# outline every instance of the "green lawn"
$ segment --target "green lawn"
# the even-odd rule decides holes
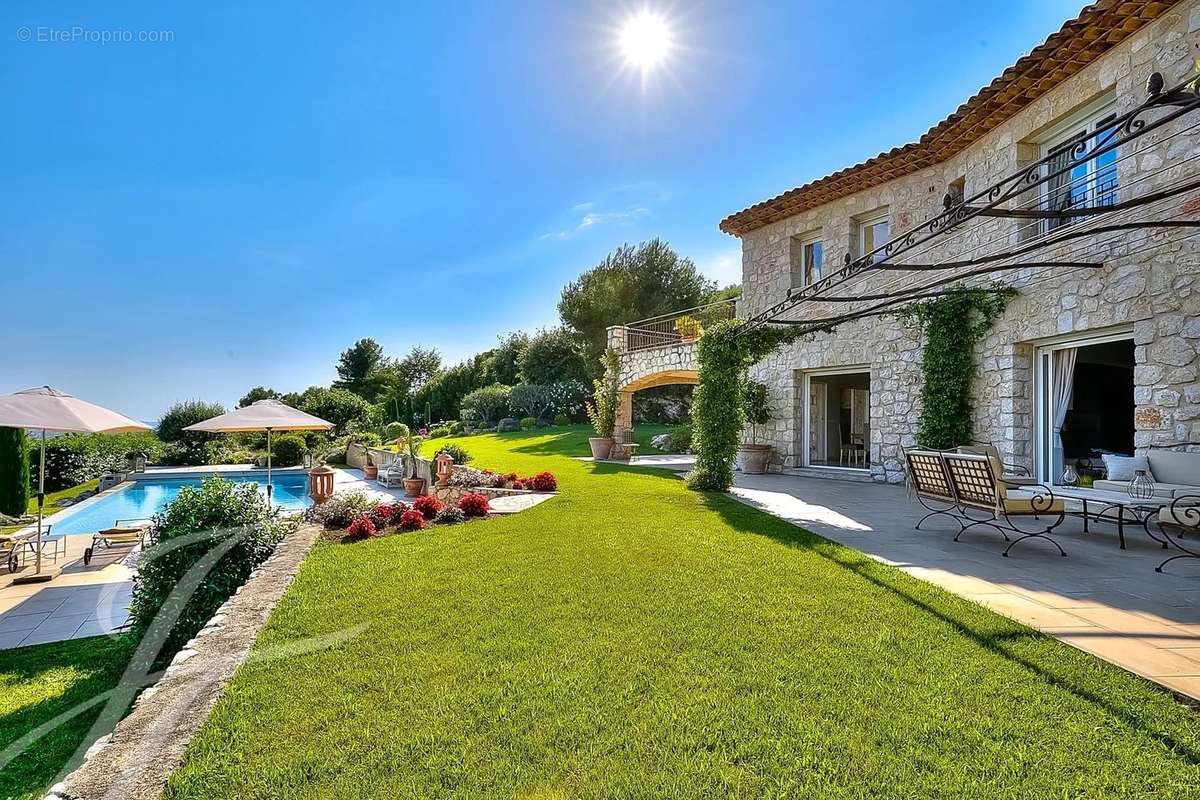
[[[95,491],[99,485],[99,479],[93,479],[77,486],[51,493],[47,493],[44,504],[44,516],[48,517],[64,509],[55,505],[58,501],[69,497],[73,497],[83,491]],[[35,494],[29,500],[27,506],[27,514],[37,514],[37,499]],[[0,527],[0,535],[8,534],[26,526],[11,526],[9,527]]]
[[[6,748],[39,726],[114,687],[130,656],[132,643],[129,637],[117,640],[106,637],[91,638],[0,651],[0,749]],[[0,772],[0,798],[42,798],[51,782],[79,745],[101,708],[96,706],[39,739]]]
[[[241,670],[169,785],[167,798],[551,798],[672,797],[949,798],[1195,798],[1200,784],[1200,721],[1170,696],[1091,657],[883,565],[721,496],[692,493],[667,472],[572,460],[587,451],[587,430],[577,428],[461,438],[482,466],[528,474],[550,468],[560,477],[561,496],[521,515],[349,545],[321,544],[310,557],[259,642],[260,649],[370,623],[367,633],[322,651],[249,665]]]

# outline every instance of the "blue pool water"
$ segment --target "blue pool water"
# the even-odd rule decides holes
[[[48,521],[53,524],[51,532],[53,536],[90,533],[113,526],[115,521],[148,518],[164,508],[179,492],[183,486],[200,486],[200,478],[181,479],[151,479],[137,481],[127,488],[102,498],[75,513],[63,512]],[[288,511],[302,510],[312,504],[307,492],[307,476],[303,474],[285,474],[272,477],[274,505]],[[266,477],[227,476],[227,479],[239,483],[256,483],[261,491],[265,492]]]

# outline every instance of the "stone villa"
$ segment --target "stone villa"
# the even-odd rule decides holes
[[[1107,0],[1091,5],[918,140],[746,208],[721,221],[721,230],[742,240],[744,290],[736,314],[751,318],[871,252],[1025,168],[1052,171],[1058,153],[1098,151],[1124,115],[1145,102],[1152,73],[1160,73],[1169,88],[1196,76],[1200,41],[1200,0],[1176,4]],[[974,401],[974,437],[996,445],[1006,461],[1022,464],[1044,481],[1056,482],[1067,462],[1087,470],[1102,452],[1130,453],[1156,447],[1200,449],[1200,251],[1195,228],[1142,228],[1075,237],[1036,256],[1043,262],[1096,262],[1084,268],[1033,266],[987,275],[1019,291],[979,347]],[[903,450],[915,445],[921,378],[921,331],[893,315],[856,320],[781,349],[751,371],[771,388],[776,416],[772,435],[776,467],[895,482],[903,478]],[[1196,109],[1121,147],[1083,158],[1068,173],[1015,196],[1007,208],[1062,209],[1116,205],[1200,178],[1200,111]],[[1076,224],[1078,232],[1093,224],[1085,216],[1063,219],[1047,213],[1040,217],[996,216],[969,223],[908,258],[943,262],[1019,247]],[[638,333],[637,325],[610,330],[611,342],[623,350],[624,424],[629,424],[628,400],[639,388],[673,382],[695,382],[694,346],[683,341],[641,350],[627,346]],[[1199,189],[1131,209],[1124,222],[1197,218]],[[869,293],[927,280],[920,271],[871,274],[849,291]],[[790,308],[787,322],[829,314],[831,305],[815,302]],[[1154,108],[1144,114],[1148,122],[1168,113]]]

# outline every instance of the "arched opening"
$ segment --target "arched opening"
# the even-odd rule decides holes
[[[620,390],[616,425],[614,436],[618,442],[634,442],[633,432],[635,423],[634,412],[634,393],[648,389],[672,385],[697,385],[699,382],[698,371],[690,369],[673,369],[654,373],[642,376],[628,382]]]

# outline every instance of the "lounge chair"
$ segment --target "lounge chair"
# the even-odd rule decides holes
[[[985,455],[954,453],[942,453],[943,458],[954,495],[966,521],[955,540],[963,533],[977,526],[988,526],[1001,533],[1009,544],[1002,554],[1007,557],[1011,549],[1020,542],[1031,538],[1044,539],[1054,545],[1064,557],[1066,554],[1062,547],[1048,534],[1065,520],[1065,507],[1062,499],[1055,496],[1050,488],[1039,484],[1015,484],[1002,479],[1003,468],[998,459]],[[1036,519],[1037,527],[1031,530],[1017,525],[1015,519]],[[1042,516],[1051,519],[1053,523],[1043,526]],[[1019,534],[1010,542],[1007,532]],[[983,518],[971,516],[971,512],[987,515]]]
[[[919,503],[929,511],[914,527],[919,530],[925,521],[934,516],[946,516],[958,523],[961,531],[966,517],[959,505],[944,462],[943,455],[940,451],[910,450],[905,453],[910,488],[913,490]]]
[[[93,536],[90,546],[84,550],[84,565],[89,565],[97,548],[102,546],[106,549],[112,549],[120,547],[127,548],[131,551],[134,547],[144,546],[146,537],[152,526],[149,520],[116,520],[113,527],[96,532]]]
[[[376,479],[379,484],[385,488],[403,488],[403,479],[407,477],[406,462],[406,457],[402,454],[396,454],[387,465],[381,469]]]
[[[1030,486],[1037,485],[1037,480],[1031,476],[1028,469],[1020,465],[1003,462],[997,447],[991,443],[974,441],[969,444],[960,446],[956,449],[959,453],[980,455],[985,455],[994,459],[996,463],[1000,464],[1002,479],[1010,485],[1023,485]]]
[[[24,534],[0,537],[0,556],[4,561],[10,573],[16,571],[19,566],[21,552],[30,545],[36,546],[36,532],[29,532]],[[47,525],[42,534],[50,529]]]

